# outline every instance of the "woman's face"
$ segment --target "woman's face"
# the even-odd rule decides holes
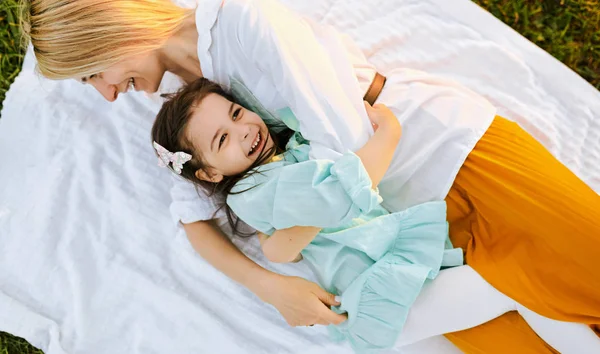
[[[132,57],[122,61],[102,72],[86,78],[81,78],[83,82],[90,84],[107,100],[111,102],[115,101],[120,93],[125,93],[132,89],[152,93],[156,92],[158,89],[166,70],[160,61],[156,52],[151,52]]]

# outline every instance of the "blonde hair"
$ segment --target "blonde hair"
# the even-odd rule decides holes
[[[32,43],[41,74],[51,79],[62,79],[86,77],[103,71],[126,58],[145,53],[161,48],[167,40],[179,30],[187,17],[193,15],[193,11],[176,6],[169,0],[21,0],[21,21],[25,40]]]

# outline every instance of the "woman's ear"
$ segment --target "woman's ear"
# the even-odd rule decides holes
[[[201,180],[213,183],[218,183],[222,181],[223,179],[223,175],[218,173],[213,173],[211,170],[211,174],[207,173],[207,171],[200,169],[195,172],[196,179],[197,178]]]

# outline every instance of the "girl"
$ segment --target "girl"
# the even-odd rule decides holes
[[[466,262],[496,288],[536,312],[555,319],[591,324],[600,323],[600,275],[596,269],[600,253],[600,197],[518,126],[496,116],[496,110],[481,97],[459,85],[409,69],[390,72],[378,102],[387,104],[401,121],[405,132],[380,190],[388,209],[396,211],[425,202],[446,199],[452,243],[464,249]],[[166,71],[173,72],[189,83],[202,76],[229,87],[235,79],[246,85],[269,110],[289,107],[298,119],[299,129],[310,142],[315,157],[335,158],[348,149],[357,151],[373,133],[362,100],[377,71],[352,41],[331,28],[304,20],[274,0],[197,0],[197,9],[190,11],[175,6],[167,0],[24,0],[25,32],[30,35],[41,74],[54,79],[79,79],[93,86],[110,102],[130,88],[154,93]],[[173,190],[174,200],[171,210],[182,223],[194,248],[209,262],[277,308],[291,325],[336,324],[344,320],[325,306],[336,304],[332,295],[303,280],[274,274],[256,265],[235,248],[211,222],[214,200],[191,194],[183,183]],[[481,327],[447,336],[466,353],[550,353],[544,343],[515,314],[508,314]],[[432,107],[432,97],[445,104]]]
[[[267,127],[263,119],[243,106],[261,107],[251,95],[233,92],[234,96],[246,99],[244,106],[237,103],[220,86],[205,79],[200,79],[173,95],[162,107],[152,128],[152,138],[160,163],[210,193],[226,196],[226,203],[242,220],[261,232],[269,235],[262,244],[266,257],[273,262],[290,262],[302,255],[312,266],[323,287],[341,296],[341,305],[338,310],[348,312],[348,321],[331,329],[335,339],[348,339],[355,350],[380,349],[401,345],[409,344],[428,337],[475,326],[515,308],[537,332],[562,353],[600,352],[600,341],[591,330],[583,325],[550,320],[528,310],[492,288],[468,266],[443,271],[443,276],[425,288],[422,299],[409,311],[428,279],[434,279],[442,266],[462,265],[462,251],[448,248],[445,202],[424,203],[399,213],[389,213],[379,205],[381,201],[376,189],[390,164],[401,135],[400,124],[391,111],[384,106],[366,107],[376,132],[357,153],[347,152],[337,160],[309,160],[309,143],[299,134],[279,126]],[[280,110],[281,121],[295,126],[295,119],[289,110]],[[276,122],[267,112],[266,121]],[[560,340],[569,332],[568,343]],[[236,220],[229,214],[233,228]]]

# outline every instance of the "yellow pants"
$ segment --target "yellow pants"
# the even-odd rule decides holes
[[[553,319],[590,324],[594,328],[600,321],[600,196],[551,155],[544,147],[516,124],[497,116],[493,123],[464,163],[447,198],[450,236],[455,246],[464,248],[466,262],[498,290],[535,312]],[[516,313],[510,313],[476,328],[446,335],[449,339],[466,353],[489,354],[551,353],[555,352],[539,338]]]

